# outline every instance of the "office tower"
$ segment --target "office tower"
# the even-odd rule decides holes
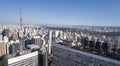
[[[16,53],[20,52],[20,43],[13,43],[12,45],[11,43],[11,48],[12,54],[18,54]]]
[[[5,61],[5,66],[38,66],[38,51],[34,51],[36,52],[28,53],[22,53],[24,54],[16,57],[11,57],[10,55],[6,56]]]
[[[103,51],[104,54],[108,52],[108,47],[109,49],[108,44],[107,42],[103,42],[101,47]]]
[[[0,41],[0,56],[4,55],[5,53],[6,55],[6,45],[4,41]]]
[[[2,33],[3,37],[5,36],[9,37],[9,31],[10,33],[9,29],[4,29]]]
[[[18,33],[18,37],[21,39],[22,39],[24,34],[23,33],[24,31],[19,29]]]
[[[87,38],[88,37],[84,37],[83,39],[82,37],[81,43],[83,47],[81,48],[87,48],[89,44],[89,42]]]
[[[6,36],[4,36],[3,39],[6,44],[9,40],[10,39]]]
[[[45,40],[44,39],[40,39],[40,48],[42,48],[45,42]]]
[[[55,37],[59,37],[59,30],[56,30],[55,33]]]
[[[20,44],[19,40],[13,41],[12,39],[11,41],[7,43],[7,52],[8,56],[10,54],[16,55],[20,50]]]
[[[43,66],[48,66],[48,57],[49,45],[45,43],[47,42],[44,40],[42,50],[41,48],[42,53],[43,57],[42,55],[43,59]]]
[[[43,66],[44,62],[43,64],[43,55],[44,54],[40,53],[38,55],[38,62],[39,62],[38,66]]]
[[[43,42],[43,41],[40,36],[34,36],[34,38],[32,38],[32,43],[39,46],[41,48],[42,48]]]
[[[64,39],[65,41],[67,37],[67,33],[65,31],[63,35],[64,35]]]
[[[113,52],[112,48],[113,50],[113,42],[111,40],[109,43],[109,52],[112,53]]]
[[[63,35],[63,31],[60,31],[60,39],[63,40],[64,36]]]
[[[77,43],[78,36],[77,32],[76,34],[75,32],[75,39],[74,39]]]
[[[49,34],[49,46],[48,44],[49,48],[48,51],[49,55],[51,55],[51,51],[52,41],[52,31],[50,31]]]
[[[95,45],[95,50],[99,53],[100,53],[101,47],[101,42],[99,41],[97,41]]]
[[[52,40],[54,43],[56,39],[55,35],[55,32],[53,32],[52,39]]]
[[[92,36],[89,42],[89,46],[90,50],[94,50],[95,48],[95,43],[96,45],[94,37]]]
[[[59,36],[58,35],[58,30],[55,30],[54,33],[55,37]]]
[[[113,54],[115,54],[117,49],[117,43],[115,38],[111,37],[107,38],[108,47],[108,51]]]
[[[117,39],[117,45],[118,43],[117,48],[117,53],[116,53],[118,58],[120,59],[120,36],[118,36]]]
[[[12,43],[9,42],[7,43],[6,44],[6,53],[7,55],[10,54],[10,44]]]
[[[24,28],[24,32],[25,38],[28,34],[28,28]]]
[[[72,37],[73,41],[72,46],[76,46],[77,44],[78,38],[78,34],[76,33],[74,33],[73,38]]]
[[[46,48],[46,51],[43,55],[43,66],[48,66],[48,52]]]
[[[32,41],[32,39],[28,38],[27,37],[24,41],[24,46],[26,49],[28,44],[29,45],[33,44]]]
[[[118,49],[120,49],[120,36],[117,37]]]

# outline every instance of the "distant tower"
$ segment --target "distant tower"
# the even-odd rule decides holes
[[[19,38],[21,46],[20,50],[22,51],[23,49],[23,35],[24,37],[23,33],[24,31],[23,30],[23,26],[22,21],[23,23],[22,14],[22,0],[20,0],[20,27],[19,34]]]
[[[21,30],[23,25],[22,24],[23,19],[22,18],[22,0],[20,0],[20,28]]]

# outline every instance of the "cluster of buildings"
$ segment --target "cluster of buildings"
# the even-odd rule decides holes
[[[84,58],[79,58],[79,56],[77,61],[76,59],[76,55],[80,55],[80,57],[85,56],[80,53],[82,53],[86,52],[90,54],[88,54],[85,53],[86,60],[90,58],[92,57],[89,55],[91,54],[96,54],[96,56],[91,58],[94,59],[92,60],[99,60],[96,62],[102,62],[99,64],[94,64],[92,65],[98,66],[99,66],[102,64],[104,66],[110,61],[107,61],[103,59],[98,59],[101,58],[97,56],[100,56],[115,59],[117,63],[120,59],[120,33],[120,28],[118,27],[105,27],[87,26],[59,26],[54,27],[46,25],[42,26],[44,25],[24,25],[24,27],[20,28],[19,25],[0,25],[0,56],[5,55],[6,55],[5,60],[5,65],[8,66],[20,65],[23,66],[29,65],[34,66],[48,66],[48,65],[53,59],[53,65],[53,66],[57,66],[54,64],[59,63],[60,66],[81,66],[86,64],[82,63],[82,62]],[[62,57],[63,59],[64,60],[68,59],[69,63],[65,62],[67,63],[62,62]],[[119,66],[119,64],[110,62],[113,65],[110,66],[114,66],[114,64],[117,66]],[[90,61],[89,60],[90,64],[94,63],[93,61]],[[58,46],[66,46],[64,47],[58,48],[60,47]],[[75,57],[72,55],[76,54]],[[66,55],[64,57],[64,54],[68,54]],[[78,49],[79,50],[74,50],[74,49]],[[106,63],[103,63],[104,60]],[[66,51],[65,53],[62,51]],[[74,61],[75,63],[71,62]],[[70,50],[70,51],[67,50],[71,49]],[[61,59],[61,60],[59,59],[60,57]],[[87,62],[86,62],[84,63],[89,63]],[[64,65],[60,65],[60,64],[62,64]],[[108,64],[107,64],[108,66],[110,65]],[[19,61],[16,60],[18,59]],[[54,44],[56,45],[53,45]],[[64,49],[65,48],[67,49]],[[70,54],[71,53],[73,54]],[[79,60],[80,59],[82,60]],[[28,63],[25,63],[26,62]],[[66,64],[68,65],[65,65]]]
[[[98,27],[100,28],[96,27],[97,28],[90,27],[89,28],[85,27],[82,28],[82,27],[78,29],[79,28],[64,28],[60,29],[60,28],[51,27],[49,28],[54,29],[53,32],[54,33],[53,36],[54,38],[54,34],[56,39],[55,40],[56,43],[61,44],[66,46],[71,47],[82,50],[90,51],[91,52],[92,50],[93,54],[95,52],[100,54],[104,56],[105,55],[111,55],[111,57],[115,57],[120,58],[119,56],[120,54],[120,33],[119,35],[120,31],[119,32],[120,28],[116,27],[118,28],[113,27],[115,28],[110,27],[109,28],[107,27],[108,28],[102,27]],[[111,28],[111,30],[109,29]],[[107,30],[108,29],[110,30]]]
[[[47,55],[51,55],[51,47],[52,41],[51,43],[52,37],[52,31],[50,30],[46,30],[43,28],[38,27],[33,25],[29,25],[27,26],[25,25],[22,29],[17,26],[19,25],[2,25],[0,26],[2,31],[1,30],[0,37],[0,56],[5,55],[6,55],[5,60],[5,66],[12,66],[17,65],[22,66],[20,65],[25,66],[26,66],[26,63],[23,63],[23,61],[26,61],[32,59],[34,60],[29,61],[27,64],[32,66],[36,66],[40,65],[42,66],[42,65],[46,66],[47,64]],[[42,59],[42,58],[44,59],[40,62],[42,63],[38,63],[38,61]],[[40,59],[39,60],[39,56],[40,54]],[[43,55],[43,57],[42,57],[41,55]],[[17,61],[18,59],[19,61],[19,62]],[[45,63],[46,65],[43,64]],[[35,58],[34,56],[35,54]],[[44,62],[42,61],[44,60]],[[36,52],[37,51],[39,52]],[[35,52],[37,53],[34,53]],[[35,60],[37,61],[34,61]],[[35,62],[32,62],[33,61]]]

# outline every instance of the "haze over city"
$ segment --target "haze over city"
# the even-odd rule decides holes
[[[54,24],[77,25],[86,25],[109,26],[119,26],[120,24],[120,4],[120,0],[23,0],[22,2],[22,6],[23,24]],[[20,5],[19,0],[0,0],[0,23],[3,24],[19,24],[19,9]]]

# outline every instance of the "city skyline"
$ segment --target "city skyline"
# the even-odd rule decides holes
[[[23,24],[57,24],[74,25],[83,25],[106,26],[119,26],[120,24],[120,7],[119,9],[120,3],[119,5],[120,1],[118,0],[90,0],[92,1],[86,0],[53,0],[22,0],[22,4],[23,20]],[[1,12],[0,13],[0,23],[3,24],[19,24],[20,16],[20,1],[18,0],[1,0],[0,3]]]

